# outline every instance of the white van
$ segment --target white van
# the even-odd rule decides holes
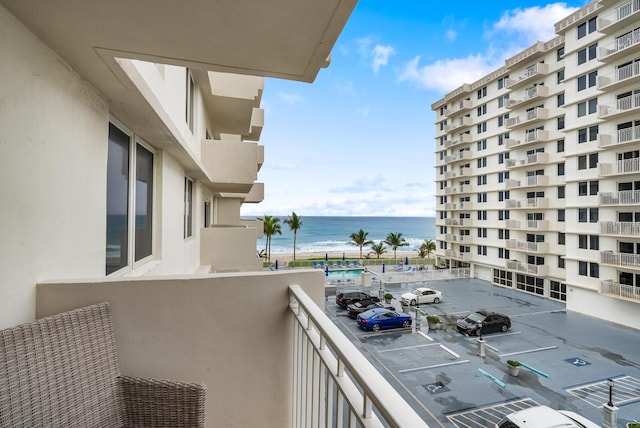
[[[495,425],[495,428],[601,428],[599,425],[573,412],[562,410],[555,410],[546,406],[535,406],[523,410],[517,411],[506,416]]]

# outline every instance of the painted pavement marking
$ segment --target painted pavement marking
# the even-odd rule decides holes
[[[507,402],[459,412],[453,413],[446,416],[449,421],[457,427],[472,428],[484,428],[489,426],[493,426],[508,414],[534,406],[539,404],[530,398],[523,399],[518,399]]]
[[[585,401],[595,407],[600,408],[609,401],[609,388],[607,382],[607,378],[599,381],[572,388],[567,388],[566,391],[570,394]],[[640,380],[630,376],[620,376],[612,378],[614,382],[613,391],[613,404],[619,407],[623,405],[638,401],[640,400]]]
[[[425,370],[450,366],[461,364],[464,364],[469,362],[469,360],[462,360],[458,361],[450,362],[447,363],[437,364],[429,366],[425,366],[419,367],[400,370],[397,372],[402,373],[407,373],[416,371]]]

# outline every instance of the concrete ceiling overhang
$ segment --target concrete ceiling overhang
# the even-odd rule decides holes
[[[156,0],[117,0],[107,1],[85,0],[0,0],[2,4],[70,64],[85,77],[91,62],[98,59],[97,50],[112,56],[185,66],[191,68],[312,82],[329,57],[331,49],[356,5],[357,0],[193,0],[186,1]]]

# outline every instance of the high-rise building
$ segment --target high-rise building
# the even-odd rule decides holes
[[[546,42],[539,42],[505,61],[504,66],[472,84],[464,84],[432,105],[436,118],[436,199],[437,259],[440,266],[471,267],[474,276],[494,283],[566,302],[566,308],[640,329],[640,319],[637,315],[640,301],[640,107],[640,2],[595,0],[556,24],[556,38]]]

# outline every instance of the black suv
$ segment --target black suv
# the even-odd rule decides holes
[[[358,291],[349,291],[347,292],[341,292],[336,294],[336,304],[340,307],[344,309],[350,304],[363,300],[371,300],[375,302],[379,302],[379,298],[370,294],[366,292]]]
[[[483,310],[479,310],[457,320],[457,330],[463,334],[479,336],[483,334],[495,332],[506,332],[511,326],[511,322],[508,316],[501,314]]]

